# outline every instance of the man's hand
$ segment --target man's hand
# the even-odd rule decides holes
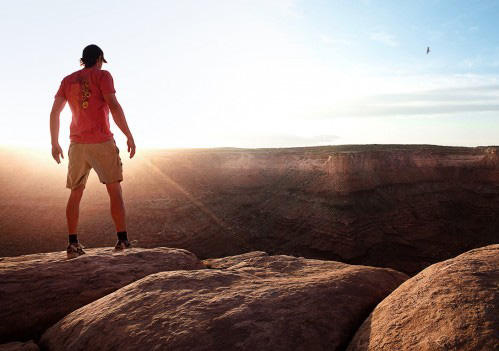
[[[130,154],[130,159],[134,156],[136,148],[133,137],[132,138],[128,138],[127,141],[128,151]]]
[[[52,155],[55,160],[58,164],[61,162],[59,156],[59,155],[64,159],[63,153],[62,149],[59,144],[56,144],[52,145]]]

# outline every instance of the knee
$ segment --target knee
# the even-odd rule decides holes
[[[77,188],[71,190],[70,199],[74,200],[78,200],[78,201],[82,198],[83,192],[85,188],[86,187],[82,185]]]

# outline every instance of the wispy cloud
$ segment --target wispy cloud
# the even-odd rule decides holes
[[[390,94],[375,95],[356,100],[352,103],[336,108],[323,116],[327,118],[346,117],[379,117],[402,116],[425,115],[456,114],[467,112],[495,112],[499,111],[499,84],[471,87],[462,87],[430,90],[412,93]]]
[[[394,102],[401,103],[437,101],[455,101],[453,102],[471,101],[498,100],[499,96],[499,84],[491,84],[472,87],[463,87],[449,88],[433,89],[419,92],[402,94],[382,94],[374,96],[370,98],[372,101],[385,102]]]
[[[391,47],[395,47],[399,45],[394,35],[387,33],[383,31],[374,31],[369,34],[369,37],[371,40],[379,42]]]
[[[301,9],[299,7],[296,1],[297,0],[282,0],[280,3],[280,7],[282,12],[286,17],[290,17],[298,19],[303,17],[303,13]]]
[[[337,45],[337,44],[345,46],[351,46],[352,42],[349,40],[343,38],[339,38],[333,37],[323,34],[321,34],[320,37],[321,42],[327,45]]]
[[[458,67],[469,69],[480,68],[495,68],[499,66],[499,60],[489,56],[489,57],[481,55],[474,55],[476,56],[465,58],[459,62]]]

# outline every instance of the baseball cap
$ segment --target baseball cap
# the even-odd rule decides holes
[[[102,55],[103,61],[103,62],[107,63],[107,62],[104,58],[104,54],[101,48],[98,46],[94,44],[90,44],[83,49],[82,57],[82,61],[85,62],[95,62],[100,55]]]

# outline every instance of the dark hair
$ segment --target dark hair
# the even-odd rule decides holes
[[[104,58],[104,54],[102,50],[98,46],[94,44],[90,44],[83,49],[82,57],[80,60],[80,64],[85,66],[85,68],[88,68],[93,66],[96,64],[97,60],[100,56],[102,56],[103,62],[108,63],[107,62]]]

